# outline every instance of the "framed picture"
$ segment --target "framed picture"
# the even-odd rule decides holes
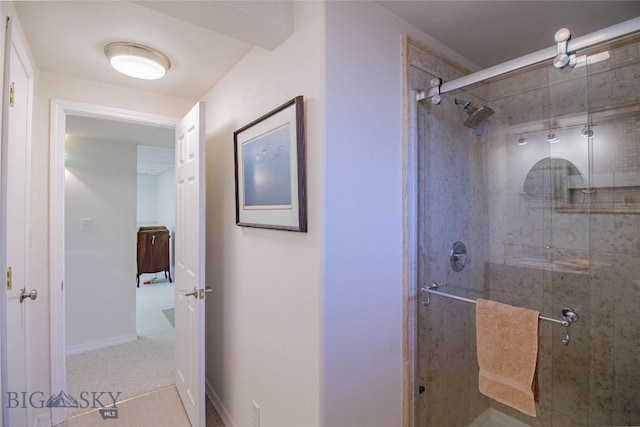
[[[241,226],[267,228],[303,232],[307,232],[304,121],[303,96],[298,96],[253,122],[234,132],[236,209],[236,224]]]

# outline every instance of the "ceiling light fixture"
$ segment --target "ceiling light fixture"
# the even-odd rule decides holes
[[[553,131],[551,131],[547,136],[546,140],[550,143],[555,143],[559,142],[559,140]]]
[[[171,63],[168,57],[162,53],[152,48],[139,44],[127,42],[114,42],[105,46],[104,51],[112,67],[121,73],[134,78],[149,80],[161,79],[171,67]]]
[[[527,141],[525,137],[521,134],[520,138],[518,140],[518,144],[519,146],[526,145],[527,143]]]

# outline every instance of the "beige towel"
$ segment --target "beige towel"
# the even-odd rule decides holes
[[[538,334],[539,312],[486,300],[478,299],[476,309],[477,351],[479,366],[479,391],[487,396],[531,416],[536,416],[535,399],[533,389],[538,350]]]

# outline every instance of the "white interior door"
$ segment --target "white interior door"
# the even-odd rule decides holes
[[[204,102],[199,102],[176,127],[176,221],[175,244],[176,291],[175,312],[176,346],[176,386],[192,425],[198,427],[205,427],[205,391],[204,350],[205,289],[204,285],[205,273],[205,160]]]
[[[1,199],[2,257],[3,282],[2,333],[2,371],[3,425],[10,427],[27,426],[30,421],[29,403],[25,402],[23,392],[29,392],[28,311],[31,299],[35,299],[36,293],[30,298],[21,298],[22,293],[29,292],[29,240],[30,220],[29,209],[30,141],[32,86],[32,69],[22,43],[11,30],[11,20],[7,20],[5,48],[4,88],[12,88],[4,92],[4,96],[12,98],[4,100],[3,109]]]

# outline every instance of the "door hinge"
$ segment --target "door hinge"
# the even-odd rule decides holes
[[[11,291],[12,289],[12,267],[7,267],[7,271],[6,275],[7,279],[7,290]]]
[[[15,84],[13,81],[10,86],[9,101],[9,105],[10,107],[14,107],[15,95]]]

